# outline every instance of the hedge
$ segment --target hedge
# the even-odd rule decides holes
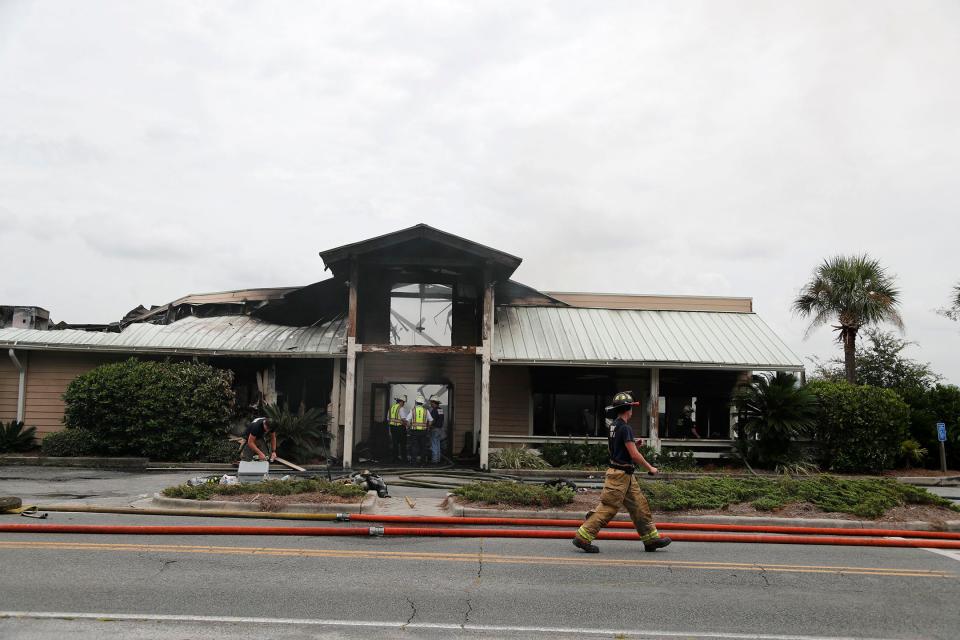
[[[826,467],[836,471],[853,472],[877,472],[894,467],[898,459],[901,443],[909,437],[910,409],[894,391],[865,385],[858,386],[843,382],[814,381],[808,386],[820,399],[815,438],[822,444]]]
[[[232,388],[232,372],[218,369],[205,364],[130,360],[124,362],[102,365],[74,379],[64,393],[66,430],[85,429],[97,435],[95,441],[99,455],[128,455],[175,461],[203,459],[215,440],[225,440],[234,400]]]

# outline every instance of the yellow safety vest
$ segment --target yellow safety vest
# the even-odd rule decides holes
[[[427,428],[427,414],[426,410],[422,405],[418,405],[414,411],[411,428],[415,430],[423,430]]]
[[[395,403],[390,407],[388,417],[388,424],[391,426],[402,426],[402,421],[400,417],[400,411],[401,407],[399,403]]]

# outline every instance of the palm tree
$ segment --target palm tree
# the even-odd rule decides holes
[[[953,310],[958,313],[960,313],[960,284],[957,284],[954,288],[954,297],[952,302]]]
[[[902,330],[903,322],[898,310],[900,290],[895,286],[894,280],[877,261],[865,254],[853,256],[835,256],[826,260],[814,271],[812,279],[804,285],[793,304],[793,311],[804,317],[813,317],[807,332],[807,337],[819,326],[835,319],[838,323],[832,326],[838,333],[837,340],[843,345],[846,378],[851,384],[855,384],[855,354],[857,333],[862,327],[878,324],[885,321],[891,322]]]

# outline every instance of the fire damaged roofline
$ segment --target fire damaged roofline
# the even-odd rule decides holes
[[[522,259],[518,257],[440,230],[422,223],[412,227],[365,240],[322,251],[319,254],[327,268],[336,276],[349,278],[350,258],[385,250],[400,244],[421,240],[430,241],[446,246],[456,251],[467,254],[477,260],[490,263],[502,279],[508,278],[521,264]]]

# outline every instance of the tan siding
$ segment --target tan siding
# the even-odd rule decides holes
[[[0,420],[9,421],[16,419],[16,414],[18,395],[19,373],[4,350],[0,364]]]
[[[389,354],[365,353],[360,356],[363,360],[363,371],[361,405],[356,408],[359,418],[355,442],[364,439],[369,430],[372,385],[399,382],[432,382],[453,384],[454,390],[454,403],[452,452],[457,455],[463,446],[465,434],[473,431],[475,387],[475,356],[415,354]]]
[[[562,293],[548,292],[549,295],[574,307],[616,309],[688,311],[752,312],[752,299],[703,296],[673,296],[573,293]]]
[[[63,430],[64,405],[62,395],[71,381],[76,377],[106,362],[115,361],[116,357],[82,354],[45,352],[31,352],[25,357],[27,369],[25,419],[26,424],[37,427],[38,436]]]
[[[491,370],[490,430],[492,435],[510,435],[525,436],[530,434],[530,405],[531,397],[529,368],[520,366],[493,366]]]

